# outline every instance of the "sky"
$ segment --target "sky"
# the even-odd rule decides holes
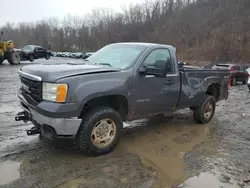
[[[133,4],[138,3],[145,2],[145,0],[1,0],[1,7],[0,26],[5,24],[7,22],[15,23],[22,22],[26,22],[39,20],[54,17],[62,18],[68,14],[80,16],[83,16],[88,13],[92,10],[98,8],[111,8],[115,11],[121,11],[121,6],[127,6],[132,3]]]

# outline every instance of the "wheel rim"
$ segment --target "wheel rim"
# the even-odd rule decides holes
[[[12,56],[13,62],[16,64],[18,64],[20,60],[20,57],[18,53],[13,53]]]
[[[91,139],[93,144],[97,147],[101,149],[106,147],[114,140],[116,133],[116,126],[113,120],[112,120],[108,118],[107,119],[103,119],[97,122],[94,127],[91,134]]]
[[[213,104],[210,102],[208,102],[205,108],[204,115],[204,117],[208,120],[212,117],[214,109],[213,108]]]

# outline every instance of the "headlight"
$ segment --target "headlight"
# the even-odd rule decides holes
[[[59,84],[47,83],[43,82],[42,92],[43,100],[47,100],[57,102],[65,102],[66,100],[67,95],[67,91],[68,87],[67,84]]]

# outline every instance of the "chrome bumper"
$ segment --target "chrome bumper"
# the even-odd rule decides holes
[[[45,125],[50,127],[54,129],[56,135],[64,136],[72,135],[72,136],[76,135],[81,124],[82,120],[77,118],[78,117],[66,118],[53,118],[45,116],[31,108],[29,108],[29,105],[25,99],[22,95],[18,94],[18,98],[20,99],[22,109],[29,114],[30,119],[31,121],[35,121],[42,126]]]

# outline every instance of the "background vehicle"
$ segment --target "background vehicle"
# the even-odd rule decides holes
[[[230,83],[228,71],[219,70],[203,69],[196,67],[187,69],[177,62],[174,47],[168,45],[164,45],[147,43],[118,43],[105,46],[84,61],[76,63],[25,66],[20,69],[19,73],[22,85],[18,93],[19,98],[24,111],[17,115],[16,120],[32,121],[35,126],[27,134],[40,134],[51,140],[66,139],[75,140],[77,149],[79,148],[90,155],[101,155],[112,151],[115,147],[121,135],[121,130],[123,127],[123,121],[137,119],[142,117],[146,117],[189,107],[193,112],[193,117],[196,122],[204,124],[210,122],[215,112],[216,102],[227,98]]]
[[[250,68],[247,68],[246,71],[248,74],[248,80],[247,85],[250,91]]]
[[[246,71],[247,66],[242,65],[230,64],[217,64],[212,67],[214,69],[218,69],[223,70],[221,69],[228,70],[229,70],[231,78],[231,85],[235,85],[237,81],[244,83],[242,84],[247,84],[248,80],[248,73]]]
[[[36,59],[43,58],[48,59],[46,60],[50,59],[51,53],[50,51],[46,51],[43,47],[35,45],[28,45],[24,46],[21,50],[22,50],[21,53],[21,60],[28,60],[32,62]]]
[[[83,53],[81,52],[76,52],[75,54],[75,58],[82,58],[83,57]]]
[[[14,42],[11,40],[6,41],[2,39],[3,37],[3,32],[1,32],[0,39],[0,63],[1,65],[6,58],[10,65],[17,64],[21,63],[20,62],[20,55],[18,51],[14,48]]]
[[[91,56],[94,52],[86,52],[85,55],[84,53],[82,58],[85,59]]]

